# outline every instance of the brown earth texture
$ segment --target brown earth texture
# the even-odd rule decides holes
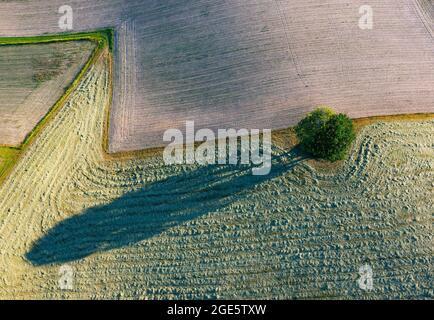
[[[275,142],[273,146],[273,166],[270,176],[252,176],[248,168],[235,166],[166,166],[159,155],[125,158],[108,156],[102,149],[107,111],[110,101],[110,67],[106,50],[89,71],[63,107],[26,150],[0,188],[0,299],[64,299],[71,298],[130,299],[281,298],[359,298],[364,299],[433,298],[433,258],[434,120],[389,122],[380,122],[367,126],[360,132],[347,160],[335,171],[319,171],[294,150],[285,151]],[[369,264],[373,272],[373,289],[366,292],[358,286],[359,267]],[[65,274],[71,277],[69,290],[61,289]]]
[[[434,79],[433,2],[429,0],[373,0],[369,2],[373,12],[373,30],[359,29],[359,7],[366,4],[363,0],[194,0],[106,0],[72,0],[67,3],[73,8],[73,31],[88,31],[108,27],[115,28],[115,61],[113,107],[111,113],[109,145],[112,152],[140,149],[162,145],[163,132],[170,128],[184,128],[185,120],[195,120],[197,128],[283,128],[294,124],[305,114],[317,105],[329,105],[354,117],[408,113],[433,112],[434,103]],[[60,7],[65,4],[63,0],[34,0],[30,1],[2,1],[0,7],[0,36],[10,37],[61,33],[58,24]]]

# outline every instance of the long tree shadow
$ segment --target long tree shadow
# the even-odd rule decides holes
[[[295,151],[278,157],[274,157],[272,169],[269,175],[263,176],[253,176],[249,166],[207,166],[151,184],[137,191],[128,193],[108,204],[87,209],[83,213],[64,220],[54,227],[44,236],[35,242],[26,257],[33,265],[45,265],[55,263],[64,263],[84,258],[94,253],[119,248],[139,242],[157,235],[170,228],[184,223],[230,204],[244,191],[283,174],[307,158]]]

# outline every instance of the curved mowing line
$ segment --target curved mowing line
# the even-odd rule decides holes
[[[100,55],[103,49],[108,47],[110,52],[113,53],[114,35],[114,29],[102,29],[92,32],[68,33],[53,35],[26,37],[0,37],[0,45],[13,45],[36,44],[69,41],[95,41],[99,44],[94,50],[90,58],[65,92],[47,113],[28,134],[22,144],[18,146],[4,146],[0,145],[0,153],[2,148],[9,149],[13,149],[18,153],[15,158],[6,162],[7,164],[0,169],[0,184],[2,183],[21,156],[22,152],[30,145],[38,135],[54,117],[58,112],[72,93],[77,87],[89,69]],[[108,153],[109,139],[110,115],[112,104],[113,84],[112,80],[113,68],[113,59],[110,58],[109,69],[110,78],[109,89],[109,101],[105,116],[102,146],[104,153],[106,157],[119,160],[150,156],[162,153],[163,147],[148,148],[134,151],[127,151],[112,153]],[[378,116],[356,119],[353,120],[358,130],[367,125],[379,121],[386,121],[421,120],[434,117],[434,113],[420,113],[414,114],[382,116]],[[291,128],[280,130],[274,130],[278,134],[286,134]]]
[[[7,150],[14,149],[18,153],[15,158],[9,161],[2,168],[0,163],[0,184],[4,181],[25,150],[46,126],[55,116],[64,104],[71,94],[77,87],[87,72],[107,46],[111,52],[113,45],[113,31],[111,28],[88,33],[80,33],[42,36],[26,37],[8,37],[0,38],[0,45],[13,45],[36,44],[71,41],[94,41],[98,44],[92,53],[89,59],[77,75],[65,92],[47,113],[27,135],[22,144],[18,146],[0,146],[0,153],[2,148]]]

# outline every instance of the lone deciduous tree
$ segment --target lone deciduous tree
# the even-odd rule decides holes
[[[302,119],[296,127],[296,133],[302,149],[316,157],[331,161],[335,161],[344,159],[351,144],[355,138],[354,126],[351,119],[344,114],[336,114],[332,109],[324,107],[320,107],[307,115],[304,119]]]

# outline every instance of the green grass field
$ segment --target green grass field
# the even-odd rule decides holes
[[[2,182],[1,177],[7,173],[13,166],[18,158],[21,150],[16,148],[6,147],[0,147],[0,183]]]

